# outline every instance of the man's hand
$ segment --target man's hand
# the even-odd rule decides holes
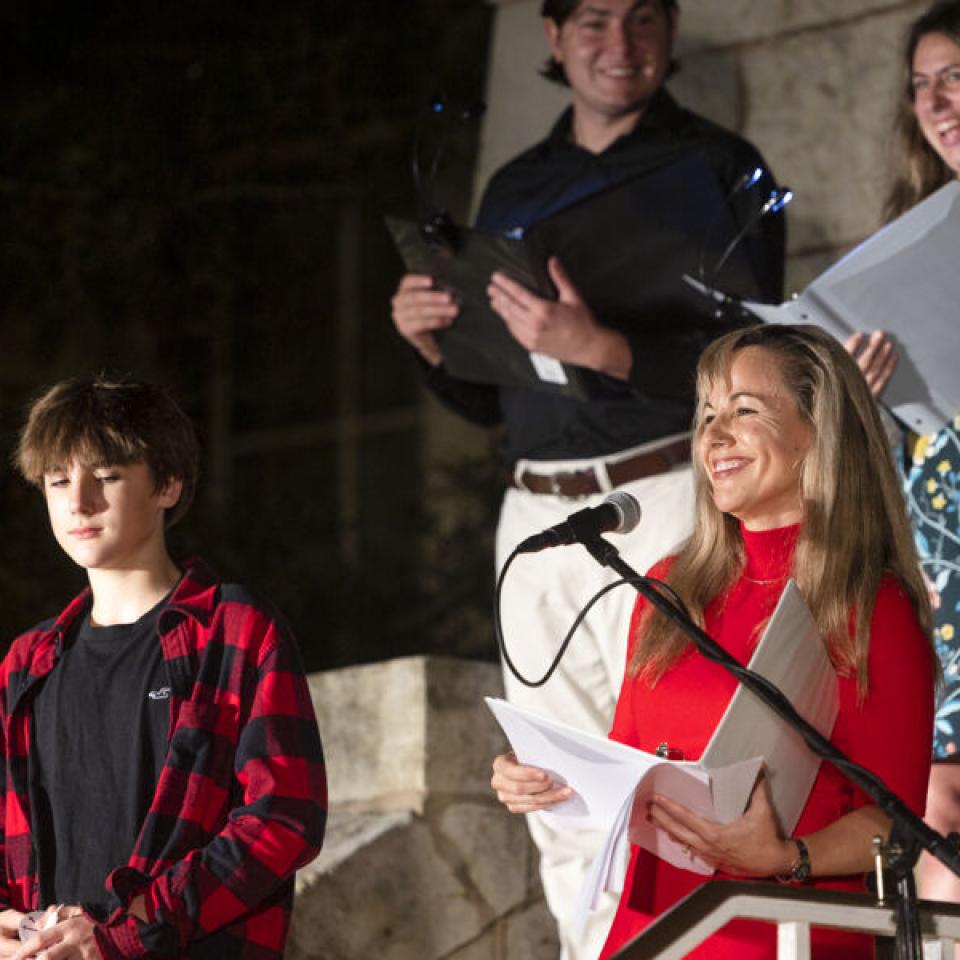
[[[432,277],[425,275],[409,274],[403,277],[391,302],[393,322],[400,335],[417,350],[428,363],[437,367],[442,361],[442,355],[434,333],[451,325],[460,310],[450,293],[434,289]]]
[[[872,395],[877,399],[881,396],[896,366],[898,357],[892,343],[883,331],[876,330],[871,333],[854,333],[844,343],[844,347],[855,359],[865,378]]]
[[[94,935],[94,923],[77,908],[64,908],[64,913],[69,910],[74,914],[67,919],[63,919],[54,926],[35,935],[17,951],[11,955],[14,960],[25,960],[38,957],[44,960],[102,960],[102,956],[96,943]]]
[[[492,308],[504,321],[514,338],[528,351],[543,353],[560,361],[592,369],[620,379],[627,379],[632,365],[632,355],[626,339],[618,332],[600,325],[556,257],[548,259],[548,271],[558,293],[556,301],[541,298],[500,272],[493,273],[487,292]]]

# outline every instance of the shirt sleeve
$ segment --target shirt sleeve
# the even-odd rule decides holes
[[[325,825],[326,784],[320,739],[306,680],[294,642],[271,623],[262,646],[251,709],[236,742],[232,777],[219,787],[206,786],[186,791],[186,810],[169,811],[206,840],[153,879],[124,867],[110,875],[115,889],[125,904],[142,893],[149,922],[144,924],[120,910],[96,928],[97,943],[105,957],[181,957],[188,943],[236,922],[269,903],[285,881],[319,853]],[[213,738],[226,734],[217,725],[229,725],[228,713],[212,704],[194,704],[192,714],[184,719],[185,703],[177,727],[189,724]],[[208,818],[216,815],[218,795],[224,791],[235,792],[238,800],[221,829],[210,837]]]
[[[0,667],[0,909],[5,909],[11,906],[10,888],[6,871],[7,857],[7,807],[8,785],[7,781],[8,749],[6,735],[8,714],[6,709],[8,676],[6,657]]]
[[[609,739],[634,747],[638,747],[633,709],[633,689],[639,681],[637,677],[630,676],[626,669],[633,654],[636,628],[646,603],[643,597],[638,595],[633,610],[629,628],[627,657],[623,679],[617,701],[613,723],[609,735]]]
[[[420,362],[424,368],[424,382],[427,389],[446,407],[470,422],[485,427],[494,427],[500,424],[502,417],[499,395],[499,389],[496,385],[471,382],[458,379],[450,375],[443,366],[432,367],[420,358]]]
[[[638,625],[647,605],[645,598],[638,593],[632,613],[629,627],[626,662],[620,691],[618,696],[613,723],[608,735],[610,739],[639,749],[633,698],[636,686],[644,681],[636,676],[630,676],[628,668],[636,645]],[[661,580],[665,579],[669,571],[673,558],[666,558],[653,566],[646,576]]]
[[[872,618],[867,695],[858,703],[855,677],[842,677],[840,690],[841,706],[833,739],[834,743],[853,760],[874,773],[915,812],[923,815],[931,760],[934,707],[934,673],[931,643],[920,628],[908,597],[891,577],[881,584]],[[858,807],[871,802],[865,794],[851,786],[851,806]]]

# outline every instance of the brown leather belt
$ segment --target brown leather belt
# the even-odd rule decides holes
[[[688,462],[690,458],[690,438],[682,438],[660,448],[607,464],[606,472],[612,486],[617,487],[639,479],[667,472],[675,465]],[[511,485],[537,494],[546,494],[572,498],[579,498],[602,492],[607,489],[606,484],[602,484],[594,467],[545,475],[528,470],[518,476],[511,476]]]

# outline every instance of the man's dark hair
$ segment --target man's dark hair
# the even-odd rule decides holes
[[[583,0],[543,0],[541,7],[541,16],[552,20],[559,28],[572,15]],[[563,67],[554,57],[550,55],[540,71],[541,75],[552,82],[565,86],[569,86]],[[671,14],[678,10],[678,0],[657,0],[666,14]],[[676,71],[678,65],[672,60],[668,76]]]
[[[181,480],[182,491],[178,502],[166,512],[165,523],[168,528],[185,514],[194,496],[198,473],[199,449],[193,425],[167,391],[159,386],[130,381],[113,381],[99,378],[87,380],[65,380],[51,387],[31,405],[15,454],[15,464],[25,479],[42,489],[45,473],[67,467],[74,459],[91,466],[120,466],[143,462],[149,469],[157,492],[172,481]]]

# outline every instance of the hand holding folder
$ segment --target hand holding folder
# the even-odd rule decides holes
[[[487,290],[491,275],[498,270],[542,298],[557,298],[546,263],[555,256],[598,322],[615,330],[652,337],[718,325],[713,307],[683,283],[683,274],[713,260],[738,232],[727,198],[713,171],[698,152],[661,158],[661,165],[638,177],[595,191],[545,218],[518,236],[500,236],[448,223],[441,233],[413,221],[388,218],[387,224],[409,272],[433,276],[436,286],[453,293],[460,310],[452,326],[438,334],[447,372],[462,381],[510,385],[583,398],[591,393],[594,375],[581,367],[524,350],[489,305]],[[761,299],[764,295],[745,250],[738,247],[723,268],[723,285],[741,296]],[[705,237],[703,222],[712,223]]]

